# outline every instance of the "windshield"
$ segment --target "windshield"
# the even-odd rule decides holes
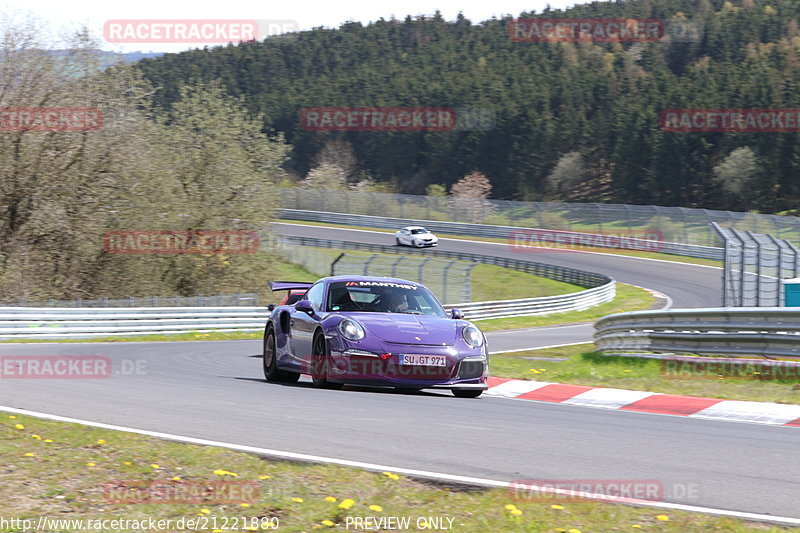
[[[416,228],[411,230],[411,234],[424,234],[429,232],[426,229],[422,228]]]
[[[402,283],[375,281],[342,281],[329,284],[327,307],[328,311],[351,311],[389,313],[401,313],[447,317],[446,312],[432,293],[422,286]]]

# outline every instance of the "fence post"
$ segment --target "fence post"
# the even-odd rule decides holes
[[[343,252],[338,256],[334,259],[330,266],[331,277],[335,275],[335,269],[337,264],[342,258],[346,256],[347,255]]]

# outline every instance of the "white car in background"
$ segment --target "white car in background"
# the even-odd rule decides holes
[[[397,245],[406,245],[415,247],[438,246],[438,238],[423,227],[419,226],[408,226],[399,230],[395,233]]]

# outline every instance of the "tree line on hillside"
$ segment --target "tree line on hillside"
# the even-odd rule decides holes
[[[41,27],[23,20],[7,20],[0,25],[0,255],[0,301],[137,296],[213,294],[262,290],[273,269],[266,254],[195,253],[139,255],[110,253],[104,239],[109,232],[144,231],[247,230],[264,232],[263,222],[271,217],[273,185],[285,177],[283,167],[289,147],[281,137],[262,133],[262,117],[253,117],[241,102],[213,83],[182,87],[170,107],[155,110],[150,100],[154,90],[138,71],[122,65],[103,70],[104,55],[83,31],[59,46],[65,53],[47,53],[55,44],[40,41]]]
[[[327,146],[351,147],[350,180],[385,189],[421,195],[431,184],[447,187],[475,170],[489,177],[495,199],[599,201],[778,212],[795,208],[800,197],[800,136],[796,133],[680,133],[661,130],[660,110],[671,108],[800,108],[798,68],[800,3],[793,0],[634,0],[581,5],[565,10],[518,14],[522,18],[652,18],[664,20],[668,28],[692,29],[679,34],[669,32],[660,42],[514,42],[508,35],[509,17],[474,23],[461,16],[451,23],[440,16],[384,20],[366,25],[351,21],[336,29],[318,29],[229,46],[194,50],[141,61],[135,66],[158,90],[151,99],[157,109],[172,106],[186,83],[218,81],[230,97],[241,98],[251,113],[262,113],[264,133],[284,133],[292,149],[287,166],[296,183],[309,177]],[[414,106],[483,109],[493,116],[492,128],[439,132],[353,132],[312,131],[302,128],[299,119],[302,109],[328,106],[357,107]]]

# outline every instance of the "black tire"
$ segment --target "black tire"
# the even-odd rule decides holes
[[[262,356],[262,365],[265,378],[269,382],[273,382],[294,383],[298,381],[300,374],[295,372],[286,371],[278,369],[275,359],[276,350],[274,329],[269,325],[265,332]]]
[[[332,364],[327,343],[324,336],[318,332],[314,337],[312,345],[312,353],[311,372],[312,384],[315,388],[336,389],[341,389],[344,384],[328,382],[328,374]]]
[[[482,394],[483,390],[481,389],[453,389],[452,392],[455,397],[460,398],[477,398]]]
[[[402,244],[399,238],[400,237],[396,237],[396,244],[397,246],[401,246]]]

